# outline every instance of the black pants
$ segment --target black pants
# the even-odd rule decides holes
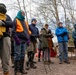
[[[38,55],[38,59],[40,59],[41,55],[41,50],[39,50]]]
[[[41,50],[39,50],[38,55],[38,59],[40,59],[41,55],[41,51],[42,51],[42,55],[44,56],[44,51]],[[43,57],[42,57],[42,58],[43,58]]]
[[[14,41],[11,41],[11,56],[14,56]]]
[[[76,41],[74,41],[74,45],[76,49]]]
[[[33,62],[34,57],[34,53],[35,52],[31,51],[29,52],[28,53],[28,62]]]

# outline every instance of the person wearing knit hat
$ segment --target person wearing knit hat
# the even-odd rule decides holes
[[[5,5],[2,3],[0,3],[0,13],[6,14],[7,10]]]
[[[4,75],[9,75],[9,66],[10,54],[10,50],[11,46],[10,43],[11,45],[10,37],[9,28],[12,28],[13,26],[13,24],[11,18],[7,15],[6,14],[7,10],[5,5],[2,3],[0,3],[0,57],[2,61],[2,66]]]

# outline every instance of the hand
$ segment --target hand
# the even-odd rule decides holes
[[[68,32],[64,32],[62,35],[62,37],[66,35],[67,33]]]
[[[64,32],[64,34],[67,34],[67,32]]]
[[[0,26],[5,25],[5,24],[1,19],[0,22]]]
[[[20,40],[16,35],[14,38],[17,45],[20,45]]]

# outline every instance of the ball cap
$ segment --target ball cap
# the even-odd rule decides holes
[[[36,21],[37,21],[36,18],[32,18],[31,22]]]

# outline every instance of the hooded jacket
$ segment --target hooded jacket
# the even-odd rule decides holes
[[[59,43],[64,42],[68,42],[69,38],[68,40],[68,30],[66,28],[62,27],[57,27],[56,31],[55,32],[56,35]]]

